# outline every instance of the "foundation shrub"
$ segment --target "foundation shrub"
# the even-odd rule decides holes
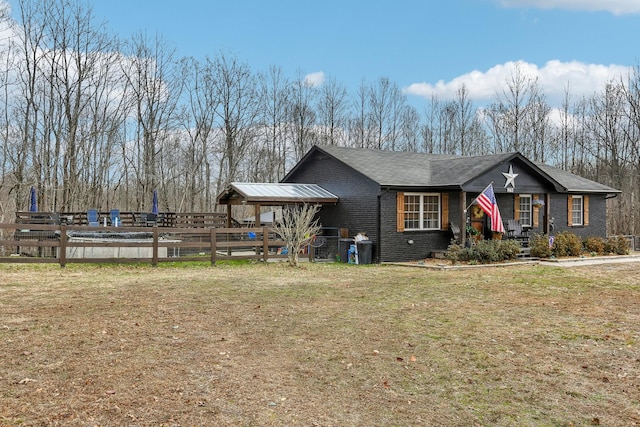
[[[518,257],[521,248],[520,243],[514,240],[501,240],[498,248],[498,253],[501,259],[506,260],[510,260],[515,259]]]
[[[549,244],[549,239],[548,235],[539,234],[535,234],[529,239],[530,252],[532,256],[540,258],[550,258],[552,254],[551,248]]]
[[[555,238],[552,249],[552,253],[557,257],[576,256],[581,255],[582,251],[582,242],[580,238],[575,234],[567,231],[563,231],[555,236]]]
[[[606,239],[604,246],[604,252],[619,255],[625,255],[629,254],[630,248],[630,243],[625,237],[621,236],[611,236]]]
[[[584,251],[590,254],[601,255],[605,253],[605,241],[602,237],[597,236],[593,237],[588,237],[584,239],[583,243]]]
[[[481,240],[468,247],[463,247],[454,243],[448,247],[447,258],[454,264],[463,261],[474,263],[491,263],[515,259],[520,251],[520,246],[517,241],[507,240]]]

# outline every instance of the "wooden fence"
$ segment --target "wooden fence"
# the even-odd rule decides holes
[[[160,262],[193,261],[209,260],[214,266],[217,260],[247,259],[264,260],[286,258],[285,242],[277,238],[269,227],[241,228],[116,227],[92,227],[84,225],[8,224],[0,224],[0,263],[58,263],[63,267],[68,263],[150,262],[154,267]],[[312,258],[311,250],[308,257]]]
[[[154,217],[153,225],[160,227],[218,228],[227,227],[227,214],[217,212],[161,212]],[[88,225],[87,212],[41,212],[19,211],[16,215],[15,223],[20,224],[36,224],[57,225],[61,224],[72,225]],[[151,222],[147,220],[149,213],[142,212],[118,211],[119,221],[119,226],[148,226]],[[100,225],[111,225],[111,212],[97,211],[97,218]],[[241,225],[232,219],[234,228]]]

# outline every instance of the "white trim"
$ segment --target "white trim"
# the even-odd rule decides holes
[[[572,219],[572,226],[584,226],[584,199],[583,195],[572,195],[571,217]],[[577,213],[578,211],[574,209],[574,203],[576,200],[580,200],[580,207],[579,212],[580,216],[580,220],[579,222],[575,221],[574,213]]]
[[[519,206],[517,207],[520,213],[520,217],[519,222],[520,222],[522,226],[528,227],[532,227],[533,217],[533,206],[532,204],[533,198],[532,194],[524,193],[525,194],[520,194],[518,195],[519,199]],[[525,198],[529,200],[529,204],[528,202],[529,208],[528,212],[529,214],[529,219],[528,223],[523,222],[522,213],[523,212],[521,208],[522,204],[522,199]]]
[[[419,228],[415,228],[407,227],[407,210],[404,211],[404,221],[405,231],[427,231],[440,230],[441,219],[442,211],[442,193],[429,193],[409,192],[405,192],[404,195],[406,205],[406,198],[409,196],[419,196],[419,210],[418,212]],[[424,208],[424,200],[425,196],[430,197],[437,197],[438,204],[437,209],[437,219],[434,228],[428,228],[424,227],[424,217],[425,213]]]

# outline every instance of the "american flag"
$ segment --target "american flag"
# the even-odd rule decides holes
[[[491,230],[494,231],[504,233],[505,231],[500,212],[497,203],[492,184],[489,184],[481,194],[476,199],[478,204],[482,209],[491,219]]]

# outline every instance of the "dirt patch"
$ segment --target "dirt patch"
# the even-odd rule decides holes
[[[344,264],[310,264],[298,269],[271,263],[240,266],[137,267],[133,266],[0,266],[0,425],[133,425],[223,425],[236,426],[269,425],[339,426],[350,425],[636,425],[640,423],[640,263],[567,268],[527,266],[493,269],[438,271],[390,266],[352,266]]]

